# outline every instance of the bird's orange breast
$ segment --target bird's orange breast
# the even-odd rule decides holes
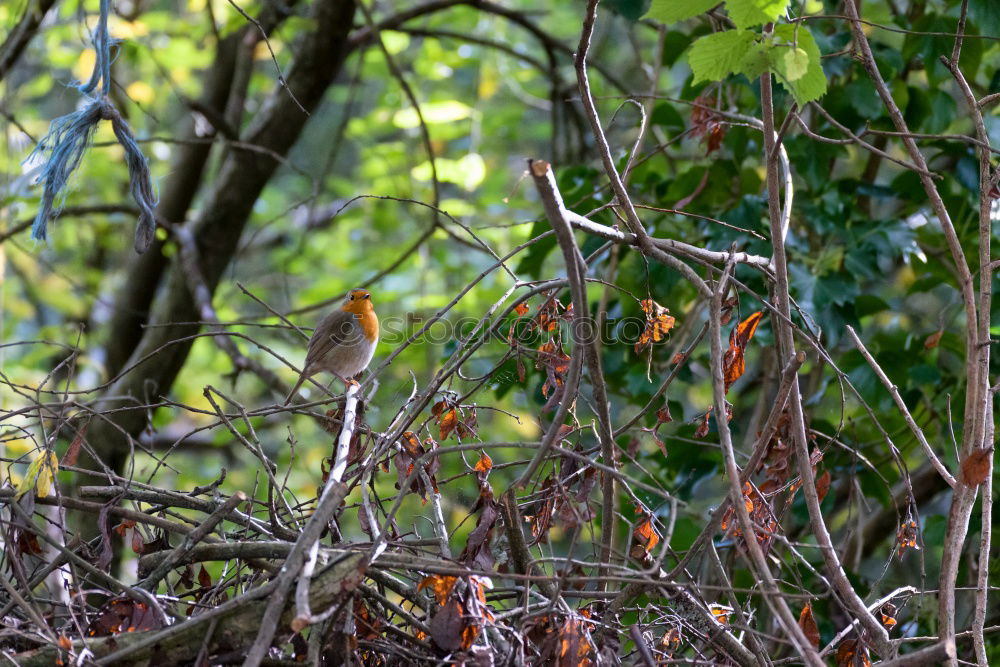
[[[368,309],[367,311],[357,314],[358,321],[364,335],[370,342],[374,342],[378,339],[379,331],[379,321],[373,309]]]

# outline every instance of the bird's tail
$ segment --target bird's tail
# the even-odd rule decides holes
[[[287,406],[292,400],[296,395],[299,389],[307,377],[305,373],[301,373],[298,379],[288,395],[285,399],[283,405]]]

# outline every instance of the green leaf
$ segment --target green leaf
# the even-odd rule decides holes
[[[34,488],[37,492],[38,497],[46,497],[51,494],[54,476],[58,468],[58,459],[53,451],[49,450],[44,452],[31,463],[24,477],[19,484],[16,494],[17,500]]]
[[[785,24],[775,27],[775,36],[785,41],[789,45],[795,45],[796,49],[779,43],[775,44],[774,49],[802,51],[808,59],[804,72],[797,77],[793,77],[798,71],[789,71],[787,67],[788,63],[784,53],[781,58],[773,58],[773,70],[780,82],[792,95],[800,107],[810,101],[818,99],[827,91],[827,80],[820,63],[820,51],[811,33],[804,27]],[[793,55],[793,60],[798,59]]]
[[[683,52],[692,43],[692,36],[688,34],[677,31],[670,31],[665,34],[663,47],[662,62],[666,67],[672,67]]]
[[[650,120],[653,124],[661,126],[669,130],[678,131],[683,131],[684,127],[684,122],[679,112],[674,108],[672,104],[664,102],[654,107]]]
[[[982,34],[993,35],[1000,34],[1000,4],[993,0],[970,0],[968,9],[970,17],[976,22]]]
[[[718,4],[720,0],[653,0],[650,8],[644,18],[650,18],[666,24],[675,22],[694,17],[707,11]]]
[[[809,55],[801,48],[793,48],[787,50],[783,55],[783,66],[786,78],[790,81],[795,81],[803,77],[807,70],[809,62]]]
[[[886,301],[876,295],[868,294],[861,294],[855,299],[854,303],[855,315],[860,318],[888,310],[892,307]]]
[[[694,74],[693,83],[701,81],[717,81],[732,73],[742,71],[742,63],[755,41],[755,33],[743,30],[731,30],[704,36],[693,44],[688,55],[688,60]]]
[[[745,29],[774,21],[785,13],[790,0],[727,0],[726,7],[729,15],[739,29]]]
[[[521,260],[516,268],[516,273],[525,273],[535,278],[540,278],[543,263],[548,254],[552,252],[557,246],[557,242],[554,236],[550,236],[535,243],[531,246]],[[545,220],[539,220],[534,223],[530,234],[532,238],[537,236],[547,231],[551,228]]]
[[[449,124],[466,119],[474,115],[474,110],[462,102],[455,100],[425,103],[420,106],[424,121],[428,124]],[[398,110],[393,116],[393,124],[402,129],[412,129],[420,126],[420,120],[415,108],[410,107]]]
[[[752,81],[771,68],[771,58],[773,45],[768,43],[756,42],[751,47],[741,63],[740,71],[749,79]]]
[[[880,117],[884,112],[883,105],[874,85],[868,77],[854,80],[844,87],[850,106],[858,116],[865,119],[874,120]],[[899,103],[899,97],[896,97],[897,103]]]
[[[957,107],[954,98],[946,91],[939,89],[934,89],[929,92],[928,98],[930,106],[930,112],[926,121],[923,125],[924,131],[935,134],[943,132],[947,129],[956,115],[957,111]]]
[[[638,21],[645,12],[650,0],[607,0],[606,5],[613,11],[617,13],[626,19],[633,22]]]

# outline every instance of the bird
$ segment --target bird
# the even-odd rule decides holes
[[[351,289],[340,308],[329,313],[319,322],[310,339],[302,372],[285,401],[285,405],[289,404],[305,380],[321,371],[327,371],[343,382],[346,386],[356,382],[352,379],[368,366],[374,354],[379,334],[379,321],[373,306],[370,293],[363,289]]]

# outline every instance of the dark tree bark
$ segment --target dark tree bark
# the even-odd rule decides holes
[[[123,368],[142,338],[143,326],[148,321],[150,308],[168,266],[168,258],[163,254],[164,240],[156,239],[144,255],[134,255],[115,301],[115,309],[108,330],[106,367],[109,377],[115,377]],[[260,30],[252,24],[221,39],[217,47],[215,59],[205,75],[205,84],[201,98],[191,105],[193,111],[209,117],[209,122],[220,118],[229,124],[229,129],[239,130],[238,115],[230,110],[236,105],[241,113],[249,77],[240,75],[243,56],[249,53],[252,60],[253,49],[260,38]],[[156,213],[159,220],[176,224],[184,223],[191,205],[198,193],[213,144],[196,132],[194,118],[192,114],[164,184]],[[288,16],[291,4],[267,4],[257,20],[264,32],[269,34]]]
[[[278,85],[252,120],[240,141],[255,146],[260,150],[230,149],[196,220],[190,223],[202,263],[202,271],[208,288],[213,292],[234,254],[255,202],[279,165],[274,156],[285,156],[298,138],[308,118],[298,105],[313,111],[341,69],[350,45],[347,40],[356,6],[351,0],[322,0],[310,10],[316,27],[297,44],[295,61],[288,72],[286,86]],[[173,267],[149,320],[160,326],[146,328],[124,366],[128,371],[116,379],[96,408],[99,412],[144,404],[169,391],[191,348],[191,337],[200,331],[198,325],[182,324],[198,320],[198,310],[182,269]],[[95,453],[110,467],[122,471],[130,452],[129,441],[147,425],[148,411],[141,409],[121,410],[91,424],[87,438]],[[150,260],[149,271],[155,271],[155,261]],[[179,252],[173,261],[179,262]]]
[[[11,70],[30,41],[34,36],[46,14],[55,5],[57,0],[39,0],[35,3],[30,0],[22,17],[0,46],[0,81],[4,78]]]

